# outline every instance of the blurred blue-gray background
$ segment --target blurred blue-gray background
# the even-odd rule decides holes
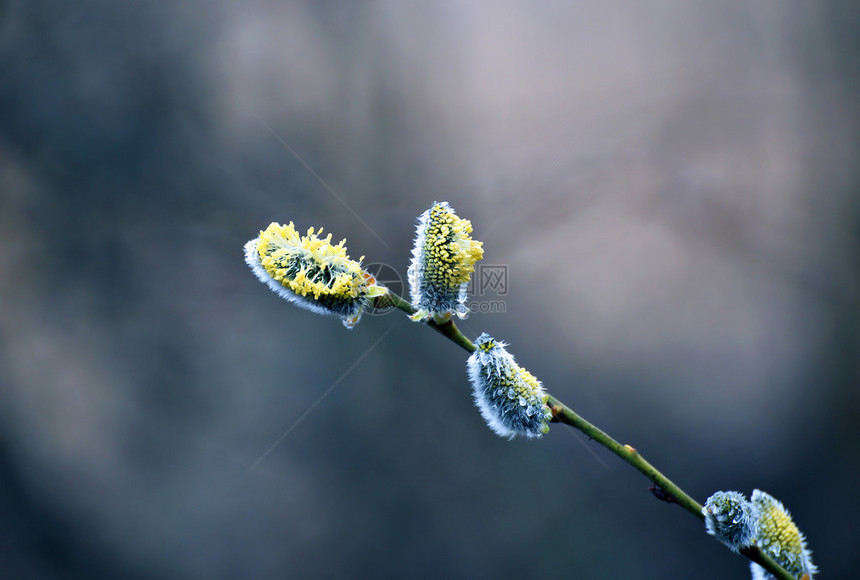
[[[471,401],[463,351],[397,313],[365,317],[355,330],[290,306],[255,280],[242,261],[242,244],[271,221],[323,227],[348,240],[350,255],[406,272],[415,218],[435,200],[447,200],[473,225],[488,264],[508,267],[504,312],[475,313],[461,325],[466,334],[493,333],[557,396],[623,442],[633,445],[700,501],[718,489],[764,489],[785,502],[809,538],[824,579],[856,574],[860,427],[860,259],[860,148],[860,8],[855,1],[769,1],[449,2],[108,1],[8,0],[0,3],[0,577],[29,579],[438,578],[747,578],[746,562],[707,537],[699,520],[650,496],[647,479],[561,425],[540,441],[505,441],[490,433]]]

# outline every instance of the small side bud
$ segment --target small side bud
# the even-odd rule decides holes
[[[734,552],[750,546],[755,538],[757,514],[753,504],[749,502],[742,493],[731,491],[726,492],[720,491],[710,496],[702,509],[708,534],[712,535]]]
[[[757,489],[753,491],[751,500],[757,514],[757,534],[755,542],[761,550],[769,555],[794,577],[800,578],[806,575],[811,579],[818,571],[811,559],[811,552],[807,546],[805,537],[796,526],[783,504],[765,492]],[[773,580],[773,576],[757,564],[751,562],[750,566],[753,580]]]
[[[497,434],[503,437],[512,438],[517,435],[528,437],[540,437],[549,430],[549,422],[552,418],[552,414],[547,404],[548,397],[539,381],[530,373],[515,362],[514,357],[505,350],[506,343],[495,340],[484,332],[476,341],[477,350],[472,353],[467,362],[467,368],[476,405],[490,428]]]

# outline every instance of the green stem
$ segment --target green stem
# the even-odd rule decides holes
[[[431,319],[424,322],[425,324],[445,336],[450,340],[470,353],[476,350],[475,345],[466,337],[462,334],[452,320],[440,324]],[[374,305],[377,309],[392,306],[403,311],[411,316],[417,311],[412,305],[401,297],[389,290],[388,294],[376,298]]]
[[[553,420],[564,423],[579,430],[592,439],[612,452],[638,470],[656,485],[662,492],[670,497],[672,502],[678,504],[699,519],[704,520],[702,512],[702,505],[698,503],[652,465],[632,446],[621,444],[603,431],[583,418],[551,395],[548,404],[553,414]]]
[[[655,484],[671,503],[676,503],[700,520],[704,520],[702,506],[650,463],[632,446],[620,443],[603,431],[583,418],[551,395],[547,403],[553,414],[552,421],[563,423],[575,428],[616,455],[636,469]],[[741,550],[742,554],[763,567],[780,580],[797,580],[769,556],[754,546]],[[429,319],[425,324],[442,334],[470,353],[476,350],[475,345],[461,333],[452,320],[441,324]],[[379,308],[392,306],[412,316],[416,311],[411,304],[389,290],[388,294],[377,298],[373,306]]]
[[[761,566],[767,570],[776,578],[780,580],[798,580],[792,575],[783,568],[772,558],[767,554],[763,552],[756,546],[752,546],[740,550],[740,553]],[[803,576],[802,578],[808,579],[810,576]]]

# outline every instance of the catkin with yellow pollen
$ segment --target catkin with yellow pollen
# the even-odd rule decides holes
[[[303,237],[297,232],[292,222],[284,226],[273,222],[255,238],[245,244],[245,260],[258,278],[280,296],[300,307],[316,312],[340,317],[346,327],[351,328],[357,323],[372,297],[384,294],[388,290],[376,284],[374,279],[362,269],[360,262],[350,259],[346,252],[344,239],[334,246],[331,242],[331,233],[321,239],[322,227],[315,231],[312,226]]]
[[[435,202],[432,206],[419,217],[412,259],[408,271],[412,305],[417,311],[411,318],[416,321],[432,318],[438,322],[448,321],[453,313],[464,319],[469,313],[465,304],[467,287],[476,262],[483,257],[482,243],[471,238],[472,227],[470,221],[458,217],[448,202]]]
[[[485,332],[475,342],[476,349],[467,360],[467,370],[472,387],[475,403],[490,428],[497,434],[504,437],[512,438],[517,435],[528,437],[539,437],[548,431],[552,414],[547,404],[548,396],[539,380],[525,369],[516,363],[514,357],[505,349],[506,343],[497,341]]]
[[[769,555],[787,571],[797,578],[807,576],[811,579],[818,570],[814,564],[804,536],[793,521],[788,511],[781,502],[765,492],[757,489],[752,492],[751,502],[757,512],[757,534],[755,542],[760,549]],[[751,562],[750,566],[753,580],[770,580],[774,577],[757,564]]]

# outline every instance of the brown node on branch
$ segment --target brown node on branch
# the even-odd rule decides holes
[[[380,309],[394,307],[395,305],[391,298],[386,293],[385,295],[373,297],[373,307]]]
[[[655,485],[648,488],[655,497],[660,500],[669,503],[678,503],[677,499],[673,496],[657,485]]]

